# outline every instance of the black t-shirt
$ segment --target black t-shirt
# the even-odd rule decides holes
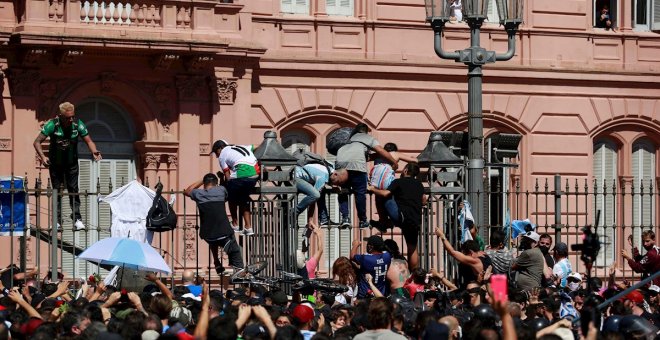
[[[424,191],[424,187],[420,181],[411,177],[401,177],[393,181],[388,188],[396,202],[400,213],[403,217],[402,225],[405,226],[419,227],[421,225],[422,215],[422,206]]]
[[[227,190],[222,186],[216,186],[208,189],[194,189],[191,193],[191,198],[197,203],[200,216],[200,237],[207,241],[212,241],[232,235],[234,232],[230,225],[225,208],[225,203],[227,196]]]

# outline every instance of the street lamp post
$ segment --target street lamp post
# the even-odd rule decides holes
[[[482,82],[482,66],[488,63],[510,60],[513,56],[515,49],[515,34],[522,20],[523,0],[495,0],[500,18],[500,24],[503,25],[508,35],[508,48],[506,53],[499,54],[494,51],[488,51],[480,46],[480,29],[486,17],[491,0],[463,0],[463,17],[470,29],[470,36],[471,46],[463,50],[449,52],[442,50],[442,38],[441,33],[453,10],[450,6],[453,0],[425,0],[427,19],[434,31],[434,46],[436,54],[443,59],[448,59],[468,65],[468,133],[469,137],[468,152],[468,199],[472,206],[472,211],[476,226],[482,226],[484,221],[484,202],[483,173],[484,169],[483,146]]]

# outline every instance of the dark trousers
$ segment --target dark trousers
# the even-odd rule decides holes
[[[50,164],[49,171],[51,180],[51,184],[54,189],[61,189],[61,185],[65,185],[68,192],[70,206],[72,211],[71,219],[74,221],[79,219],[82,220],[80,212],[80,197],[78,194],[79,190],[78,183],[78,178],[79,168],[77,160],[75,163],[68,165],[60,165]],[[62,224],[62,192],[60,191],[60,198],[58,201],[57,213],[58,222]]]
[[[362,221],[367,221],[366,208],[366,202],[367,182],[368,180],[367,173],[363,172],[348,170],[348,180],[345,186],[351,189],[355,196],[355,203],[359,220]],[[348,198],[348,194],[339,194],[338,199],[340,206],[340,213],[342,218],[347,218],[349,215]]]
[[[221,260],[219,256],[219,249],[222,249],[223,252],[227,254],[230,266],[238,268],[244,268],[244,263],[242,257],[242,250],[238,243],[233,235],[232,235],[220,240],[212,241],[206,241],[208,243],[214,258],[214,265],[218,268],[221,264]]]

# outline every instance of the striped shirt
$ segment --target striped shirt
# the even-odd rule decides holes
[[[567,281],[567,276],[572,272],[572,268],[571,264],[568,260],[567,258],[563,258],[563,259],[555,263],[554,267],[553,268],[553,274],[556,275],[561,278],[561,287],[566,287]]]
[[[395,173],[390,164],[382,163],[378,163],[380,164],[375,164],[370,173],[369,184],[373,186],[378,189],[387,189],[395,178]]]
[[[508,274],[512,265],[514,257],[512,251],[505,248],[499,250],[489,249],[484,252],[491,258],[493,268],[492,274]]]

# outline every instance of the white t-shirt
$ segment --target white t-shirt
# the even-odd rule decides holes
[[[253,145],[228,145],[227,147],[223,148],[219,157],[219,163],[222,170],[225,171],[230,170],[230,179],[254,177],[258,174],[258,169],[257,160],[253,153]]]

